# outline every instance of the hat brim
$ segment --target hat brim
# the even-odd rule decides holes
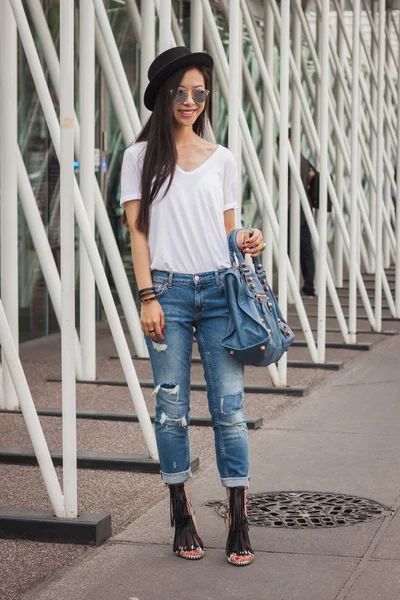
[[[160,69],[150,81],[144,93],[144,104],[148,110],[153,111],[158,90],[167,78],[177,71],[186,67],[192,67],[203,66],[210,70],[213,70],[213,60],[211,56],[204,52],[199,52],[186,55],[176,59],[167,64]]]

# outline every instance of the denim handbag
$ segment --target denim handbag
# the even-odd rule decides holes
[[[261,366],[267,366],[278,361],[293,341],[295,336],[283,318],[280,308],[268,283],[264,269],[258,256],[253,259],[254,271],[246,264],[243,256],[236,243],[237,229],[228,234],[228,241],[232,266],[224,273],[224,282],[226,302],[230,315],[226,336],[222,339],[222,345],[246,365]]]

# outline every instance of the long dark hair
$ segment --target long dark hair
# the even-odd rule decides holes
[[[136,228],[147,236],[149,231],[149,215],[150,207],[166,181],[169,180],[164,196],[171,186],[176,166],[177,154],[173,136],[173,127],[172,96],[170,91],[178,88],[186,71],[195,68],[201,72],[204,78],[206,89],[210,89],[211,80],[210,73],[206,68],[197,66],[182,69],[176,72],[166,80],[157,93],[153,112],[134,143],[146,141],[147,146],[144,158],[142,171],[140,208],[136,223]],[[207,111],[209,100],[208,96],[205,107],[193,125],[193,132],[203,138],[205,134]],[[125,210],[120,220],[123,224],[128,225]]]

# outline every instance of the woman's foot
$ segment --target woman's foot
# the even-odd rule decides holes
[[[227,528],[229,532],[226,547],[226,553],[228,558],[228,562],[236,566],[248,566],[254,559],[254,553],[251,547],[248,532],[249,526],[247,518],[246,505],[246,487],[236,487],[234,488],[229,488],[228,508],[227,512],[226,521]]]
[[[175,532],[173,550],[180,557],[191,560],[199,560],[204,556],[203,543],[197,532],[196,523],[192,505],[187,498],[184,483],[179,484],[169,485],[170,493],[171,527],[175,526]]]

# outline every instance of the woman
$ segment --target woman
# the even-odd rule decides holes
[[[226,332],[228,314],[224,297],[224,273],[230,265],[227,234],[235,228],[234,210],[237,206],[237,170],[233,156],[226,148],[205,142],[204,134],[213,60],[207,53],[193,53],[186,47],[177,47],[166,51],[156,58],[149,69],[149,82],[143,101],[152,113],[135,143],[125,151],[121,175],[121,198],[130,232],[133,263],[141,301],[141,325],[146,337],[155,384],[156,400],[155,428],[163,481],[169,486],[171,499],[171,519],[175,529],[174,550],[180,557],[195,560],[203,557],[203,545],[193,518],[193,509],[186,495],[185,481],[191,476],[188,430],[189,416],[190,372],[193,334],[197,340],[206,379],[208,402],[214,429],[217,463],[223,486],[227,488],[229,520],[229,531],[226,551],[231,564],[241,566],[249,565],[254,557],[248,536],[245,509],[245,495],[249,480],[248,467],[248,434],[243,408],[243,365],[220,344]],[[262,234],[255,228],[250,242],[248,231],[240,230],[237,235],[238,245],[252,256],[259,255],[262,245]]]

